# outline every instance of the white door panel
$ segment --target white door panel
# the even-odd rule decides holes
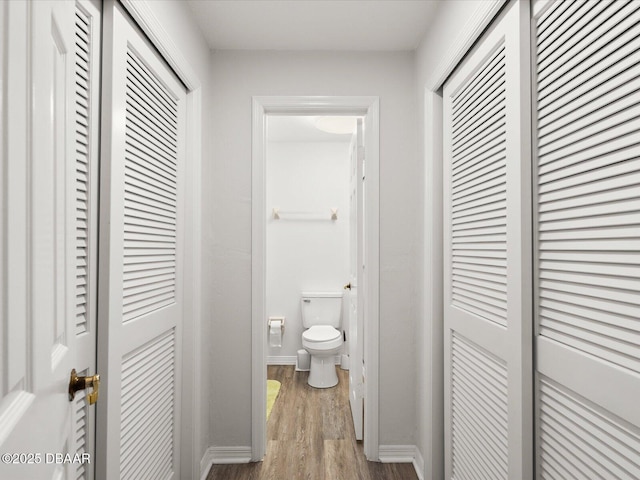
[[[640,133],[639,122],[640,2],[635,1],[597,2],[537,2],[534,6],[535,85],[533,94],[536,120],[535,219],[535,305],[537,478],[640,479],[640,336],[640,285],[637,278],[640,267],[640,226],[638,140]]]
[[[445,250],[444,267],[445,289],[445,473],[447,479],[528,479],[532,478],[531,374],[531,355],[530,224],[530,142],[530,126],[528,114],[528,69],[520,61],[528,57],[528,3],[512,2],[444,85],[444,200]]]
[[[104,478],[138,479],[179,478],[180,384],[182,317],[182,254],[185,145],[185,89],[117,2],[107,2],[105,6],[104,59],[111,64],[111,71],[103,77],[103,141],[102,160],[100,324],[99,366],[107,380],[98,418],[98,449],[105,455],[97,459],[97,475]]]
[[[6,283],[2,283],[3,325],[2,401],[0,405],[0,451],[13,456],[0,465],[0,478],[92,478],[93,451],[90,426],[93,407],[88,407],[81,392],[71,404],[68,391],[71,368],[95,374],[95,315],[90,314],[95,305],[87,274],[78,263],[80,248],[85,261],[95,257],[95,243],[85,219],[79,220],[77,134],[76,84],[78,45],[76,34],[76,3],[69,1],[43,2],[4,2],[0,7],[0,22],[9,42],[2,44],[2,96],[6,102],[3,106],[3,155],[1,168],[3,181],[3,221],[2,270]],[[96,128],[97,110],[93,111],[88,98],[83,107],[85,135],[84,165],[87,173],[94,158],[89,132]],[[82,197],[82,208],[88,211],[96,206],[87,191]],[[64,464],[62,455],[89,454],[79,461]],[[97,77],[87,68],[85,86],[88,92]],[[84,54],[88,61],[99,52],[99,46]],[[84,183],[87,188],[92,180],[87,177]]]
[[[364,386],[363,340],[364,332],[364,302],[363,295],[364,289],[358,287],[364,284],[363,265],[364,253],[364,217],[363,213],[364,161],[364,146],[363,123],[362,119],[357,119],[357,127],[351,147],[351,194],[350,217],[350,280],[351,288],[348,295],[349,301],[349,362],[350,406],[357,440],[363,440]]]

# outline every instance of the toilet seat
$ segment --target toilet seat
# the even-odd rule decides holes
[[[341,337],[341,332],[331,326],[327,325],[315,325],[303,332],[302,336],[305,341],[313,344],[316,343],[329,342],[337,339]]]

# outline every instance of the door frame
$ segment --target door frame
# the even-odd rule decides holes
[[[252,101],[252,258],[251,272],[252,310],[252,400],[252,432],[251,461],[262,461],[266,451],[266,394],[267,364],[266,360],[267,342],[266,299],[266,190],[265,182],[266,148],[266,120],[268,114],[291,115],[361,115],[365,117],[365,145],[367,185],[365,191],[365,271],[367,290],[365,294],[365,332],[364,357],[366,372],[365,393],[364,452],[367,459],[377,461],[379,456],[379,224],[379,98],[372,96],[253,96]]]
[[[185,167],[185,221],[184,282],[191,287],[184,289],[183,309],[182,388],[181,416],[182,420],[180,436],[181,442],[181,478],[200,479],[201,428],[200,414],[201,406],[201,287],[201,192],[202,124],[203,99],[202,82],[183,53],[173,40],[172,36],[155,14],[150,0],[118,0],[185,86],[187,91],[186,108],[186,158],[190,160]],[[98,314],[100,320],[101,310]]]

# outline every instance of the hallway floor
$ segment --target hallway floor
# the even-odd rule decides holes
[[[418,480],[412,464],[385,464],[366,461],[362,442],[356,442],[349,406],[348,387],[348,372],[338,368],[339,385],[329,389],[315,389],[307,385],[308,372],[295,372],[294,366],[268,366],[268,378],[280,381],[282,386],[267,425],[267,452],[263,462],[238,465],[213,465],[206,480]]]

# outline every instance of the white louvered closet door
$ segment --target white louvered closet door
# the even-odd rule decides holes
[[[640,479],[640,1],[614,1],[538,2],[534,9],[536,79],[534,89],[536,116],[536,259],[535,332],[537,356],[536,407],[537,478],[545,479]]]
[[[508,5],[490,29],[444,85],[444,144],[445,346],[445,475],[447,479],[466,480],[531,479],[533,468],[531,312],[531,199],[529,53],[529,7],[527,2],[514,1]]]
[[[179,453],[182,304],[182,243],[184,224],[185,108],[185,90],[173,73],[128,17],[118,2],[106,2],[104,6],[104,59],[110,70],[103,78],[103,125],[100,274],[101,318],[100,326],[101,338],[98,355],[99,367],[105,378],[105,398],[101,399],[97,431],[97,477],[106,479],[139,480],[180,479]]]

